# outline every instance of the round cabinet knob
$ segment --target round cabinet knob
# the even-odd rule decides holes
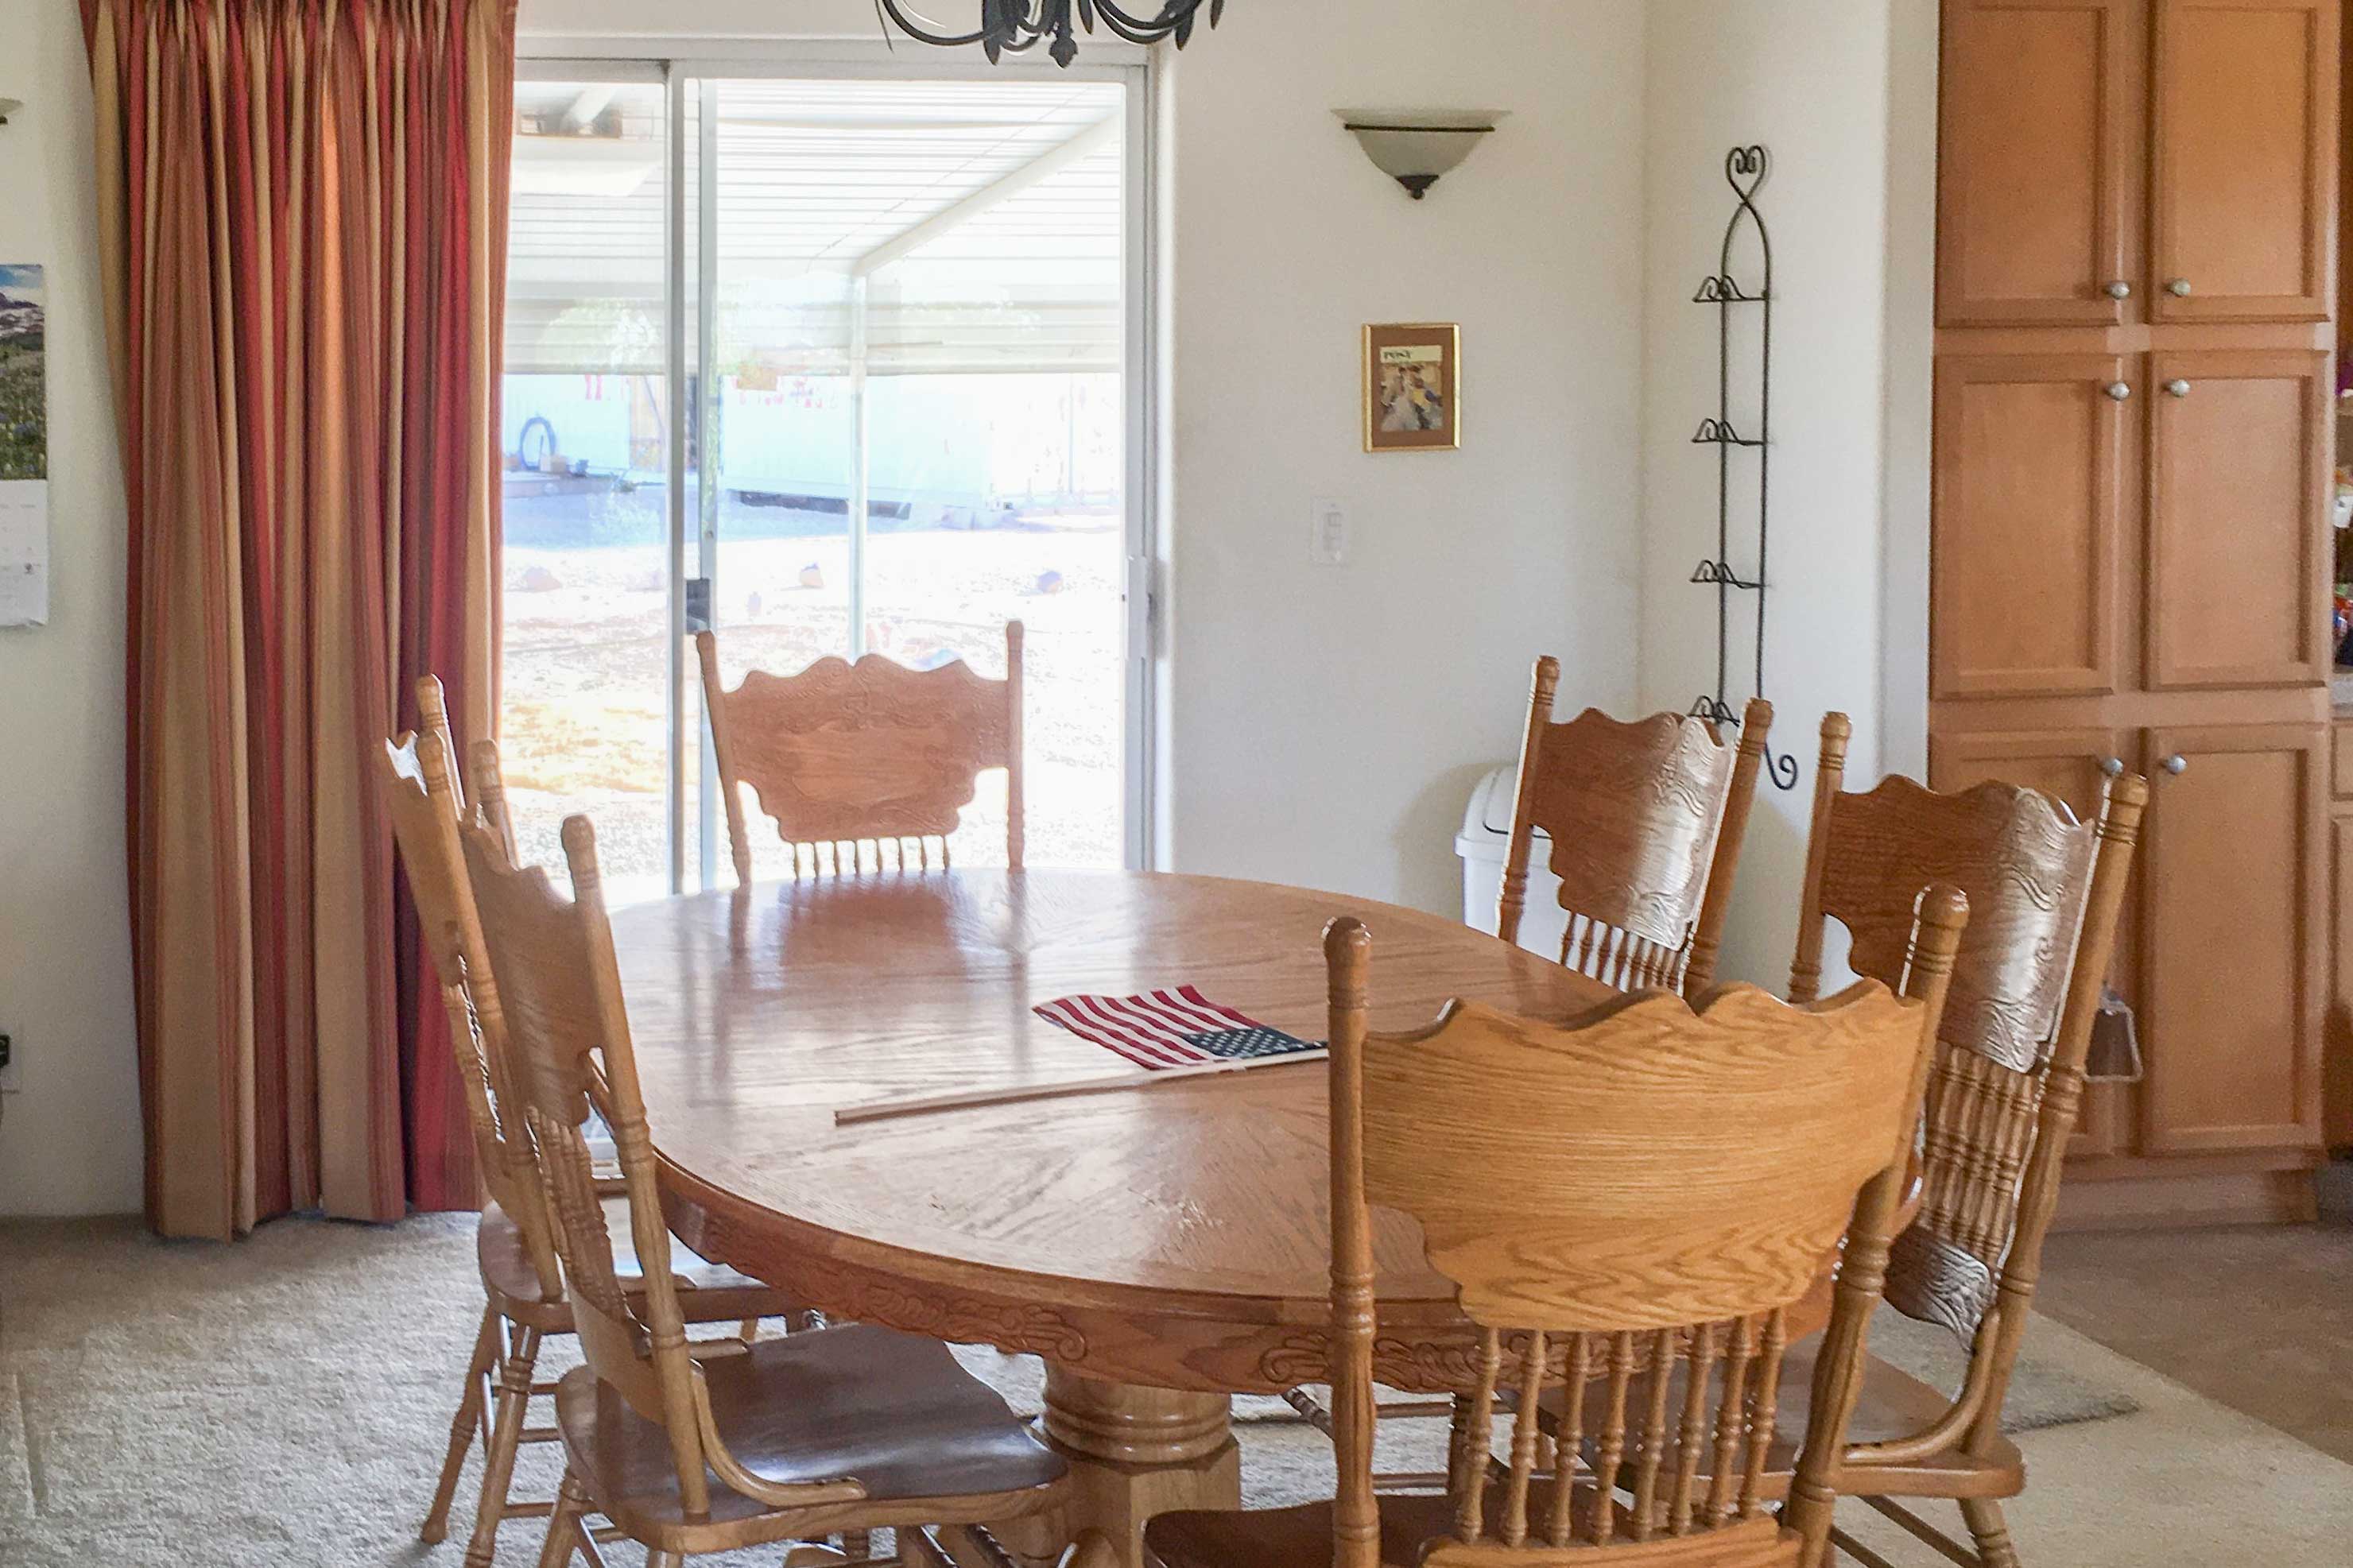
[[[2177,776],[2185,773],[2189,764],[2187,759],[2179,752],[2165,757],[2160,765],[2166,773]]]
[[[2167,291],[2171,295],[2178,298],[2188,298],[2192,292],[2192,286],[2188,279],[2177,278],[2168,280],[2166,285]]]
[[[2121,301],[2129,298],[2133,291],[2130,284],[2123,280],[2116,280],[2105,284],[2104,291],[2109,299]]]
[[[2178,398],[2187,397],[2190,389],[2190,384],[2186,380],[2177,378],[2165,383],[2165,389],[2169,395]]]
[[[2119,777],[2124,771],[2125,764],[2120,757],[2108,754],[2098,759],[2098,769],[2102,774],[2111,779]]]
[[[2112,400],[2120,403],[2129,399],[2133,391],[2127,383],[2118,381],[2107,384],[2105,390],[2105,395]]]

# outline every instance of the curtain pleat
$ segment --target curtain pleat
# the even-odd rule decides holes
[[[465,734],[494,732],[497,602],[496,388],[512,108],[513,0],[83,0],[97,108],[101,253],[129,506],[129,833],[149,1218],[165,1235],[230,1237],[291,1208],[382,1221],[416,1207],[469,1207],[479,1194],[443,1011],[418,1002],[425,974],[368,758],[383,736],[414,724],[413,678],[439,674]]]

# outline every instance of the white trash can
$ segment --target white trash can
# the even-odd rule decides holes
[[[1497,911],[1517,784],[1516,765],[1507,764],[1486,773],[1470,797],[1454,847],[1463,867],[1463,919],[1468,925],[1491,933],[1496,930]],[[1568,919],[1558,901],[1558,881],[1548,869],[1550,840],[1540,827],[1532,834],[1528,889],[1518,940],[1523,947],[1557,960]]]

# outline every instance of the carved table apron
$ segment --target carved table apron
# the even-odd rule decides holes
[[[1062,1081],[1121,1069],[1119,1058],[1032,1014],[1033,1005],[1076,993],[1123,994],[1181,984],[1306,1039],[1324,1035],[1324,923],[1354,913],[1373,931],[1373,1027],[1425,1026],[1457,994],[1535,1016],[1567,1018],[1614,994],[1595,982],[1448,920],[1361,900],[1250,882],[1146,873],[957,870],[759,885],[616,910],[613,925],[672,1227],[696,1251],[786,1289],[830,1315],[1043,1357],[1049,1370],[1044,1428],[1077,1472],[1071,1535],[1100,1535],[1116,1563],[1140,1564],[1143,1521],[1170,1508],[1237,1506],[1240,1471],[1228,1416],[1230,1393],[1273,1392],[1324,1377],[1329,1275],[1324,1068],[1313,1062],[1134,1089],[834,1125],[834,1107],[952,1089]],[[1389,1215],[1378,1231],[1378,1377],[1394,1386],[1437,1390],[1466,1385],[1475,1342],[1408,1223]]]

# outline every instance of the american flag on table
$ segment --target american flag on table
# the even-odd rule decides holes
[[[1072,995],[1036,1005],[1033,1011],[1042,1017],[1147,1069],[1198,1066],[1220,1060],[1278,1056],[1315,1048],[1319,1042],[1304,1041],[1209,999],[1192,985],[1185,985],[1127,996]]]

